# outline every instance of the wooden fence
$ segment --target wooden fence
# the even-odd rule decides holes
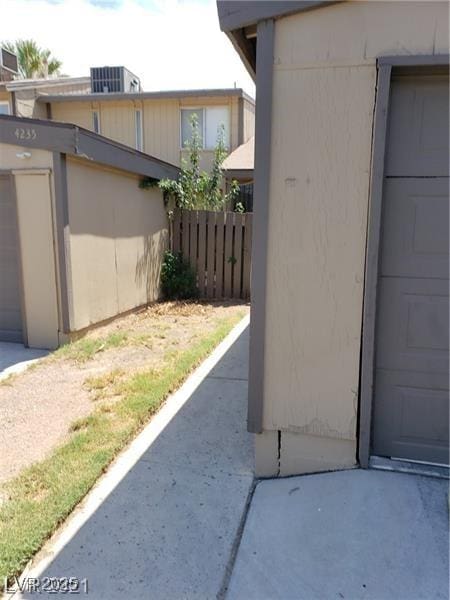
[[[220,299],[225,298],[248,299],[250,294],[251,245],[252,235],[252,213],[245,213],[181,210],[175,209],[171,230],[171,249],[175,252],[181,252],[184,258],[188,260],[191,266],[197,272],[197,281],[200,297]]]

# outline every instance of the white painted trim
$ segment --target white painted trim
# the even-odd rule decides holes
[[[222,108],[227,110],[228,114],[228,140],[224,140],[225,146],[228,150],[231,148],[231,134],[232,118],[231,104],[217,104],[197,106],[181,105],[179,106],[180,114],[180,150],[185,152],[187,147],[183,146],[182,131],[182,112],[186,110],[203,111],[202,141],[202,151],[209,152],[214,152],[215,148],[206,146],[206,134],[207,112],[209,108]]]
[[[199,386],[243,332],[249,324],[250,318],[248,314],[238,323],[226,337],[175,393],[170,396],[159,411],[144,429],[116,459],[61,527],[48,541],[34,558],[29,563],[19,578],[19,582],[26,578],[39,577],[76,534],[108,497],[173,419]],[[21,598],[16,593],[7,597]]]
[[[100,112],[100,108],[95,108],[91,110],[92,124],[92,131],[97,134],[101,135],[101,127]],[[97,121],[98,131],[96,131],[95,126],[95,115],[97,115]]]
[[[137,107],[135,110],[135,146],[136,150],[143,152],[144,150],[143,127],[143,113],[142,108]],[[137,114],[140,113],[140,120],[138,125]],[[138,136],[140,136],[140,145],[138,142]]]

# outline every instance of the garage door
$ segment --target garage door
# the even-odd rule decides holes
[[[430,76],[423,77],[399,77],[392,82],[384,190],[377,315],[376,359],[372,453],[380,456],[448,465],[449,415],[448,363],[449,359],[449,177],[449,107],[448,76]]]
[[[0,298],[0,341],[7,341],[22,342],[22,334],[21,307],[20,301],[18,246],[17,231],[16,210],[10,177],[0,175]]]

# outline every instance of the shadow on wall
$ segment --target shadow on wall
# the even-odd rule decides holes
[[[160,284],[160,277],[161,269],[164,253],[168,246],[168,231],[162,231],[159,236],[154,236],[148,235],[144,240],[144,251],[141,257],[137,260],[135,272],[135,283],[140,288],[145,285],[147,301],[153,301],[159,296]]]

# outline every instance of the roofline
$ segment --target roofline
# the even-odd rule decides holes
[[[0,143],[5,143],[22,147],[42,149],[74,156],[126,171],[158,180],[165,178],[177,179],[179,172],[178,167],[122,144],[114,141],[72,124],[6,115],[0,115]],[[20,137],[20,129],[24,131],[24,137]],[[30,138],[26,139],[29,132]]]
[[[245,34],[244,28],[256,25],[263,20],[274,19],[301,12],[305,12],[347,0],[217,0],[217,6],[220,28],[226,33],[254,81],[256,81],[256,57],[252,44]]]
[[[224,174],[227,179],[232,178],[240,179],[249,178],[253,179],[254,175],[254,169],[248,168],[250,169],[244,169],[234,168],[228,169],[224,168],[223,170]]]
[[[303,12],[346,0],[217,0],[217,4],[220,27],[222,31],[228,32],[243,28],[257,23],[262,20],[280,17],[299,12]]]
[[[35,80],[31,79],[20,79],[4,82],[7,90],[30,89],[49,86],[56,87],[66,85],[74,85],[82,83],[90,83],[90,76],[84,76],[82,77],[74,77],[39,79]]]
[[[254,104],[254,99],[250,96],[241,88],[225,88],[221,89],[207,89],[162,91],[129,93],[131,92],[113,93],[99,93],[77,94],[60,94],[54,95],[40,94],[36,101],[45,103],[62,102],[87,101],[96,102],[126,100],[140,100],[170,98],[195,97],[203,96],[204,97],[220,97],[233,96],[242,97],[250,102]]]

